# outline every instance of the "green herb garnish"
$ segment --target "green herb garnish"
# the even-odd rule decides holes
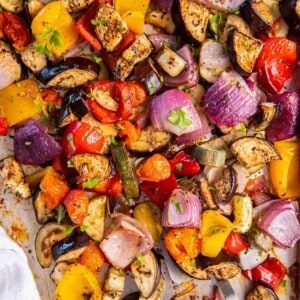
[[[184,130],[189,126],[193,123],[192,122],[188,117],[188,111],[186,107],[181,107],[183,108],[171,110],[169,116],[168,115],[168,120],[171,124],[179,126],[182,130]]]
[[[95,177],[91,179],[92,180],[87,181],[82,184],[83,188],[86,188],[91,189],[95,187],[101,180],[101,178],[99,177]]]

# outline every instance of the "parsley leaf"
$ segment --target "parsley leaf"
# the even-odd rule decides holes
[[[62,47],[62,42],[59,31],[50,27],[45,27],[44,31],[40,34],[40,36],[45,42],[37,44],[36,49],[39,52],[46,55],[51,55],[51,52],[49,48],[49,45],[52,45],[58,48]]]
[[[57,209],[57,223],[60,224],[63,219],[64,219],[65,215],[66,212],[64,207],[63,205],[59,205]]]
[[[82,225],[81,224],[80,229],[81,232],[85,232],[88,228],[88,226],[86,225]]]
[[[182,171],[183,165],[182,163],[177,163],[175,167],[176,167],[176,170],[181,171]]]
[[[182,107],[181,109],[177,109],[171,110],[169,115],[168,117],[168,121],[172,124],[179,126],[182,130],[185,130],[188,126],[192,124],[192,122],[188,117],[188,111],[186,107]]]
[[[87,181],[82,184],[83,188],[88,188],[90,189],[96,186],[101,180],[101,178],[99,177],[95,177],[91,179],[92,180]]]
[[[64,235],[67,235],[73,232],[73,230],[78,226],[68,226],[64,229],[64,233],[63,231]]]
[[[183,214],[183,211],[182,204],[174,198],[174,199],[171,200],[171,202],[175,207],[180,214]]]

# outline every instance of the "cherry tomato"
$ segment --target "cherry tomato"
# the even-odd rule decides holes
[[[13,44],[14,48],[15,48],[20,51],[23,50],[26,45],[30,42],[31,38],[31,36],[29,28],[24,20],[20,17],[19,16],[9,12],[4,11],[0,11],[0,37],[5,37]]]
[[[75,189],[70,191],[64,199],[63,202],[70,218],[73,223],[78,225],[82,225],[83,221],[87,214],[89,202],[89,199],[84,190],[80,189]]]
[[[62,143],[62,147],[65,155],[67,159],[70,159],[72,155],[89,152],[94,153],[98,153],[102,148],[104,144],[104,138],[95,128],[88,124],[80,121],[72,121],[68,126],[65,131],[63,135]]]
[[[267,38],[262,38],[264,43],[261,51],[257,59],[255,69],[258,74],[258,82],[266,89],[271,93],[279,93],[282,89],[284,85],[291,77],[296,66],[297,58],[297,45],[292,41],[288,39],[283,37],[279,37]]]

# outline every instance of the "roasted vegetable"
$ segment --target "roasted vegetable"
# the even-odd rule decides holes
[[[51,220],[54,220],[56,216],[56,212],[52,209],[48,208],[43,198],[42,192],[41,190],[37,190],[34,195],[33,200],[33,205],[37,222],[40,224],[44,224]]]
[[[52,280],[55,285],[58,285],[59,282],[62,278],[69,266],[70,265],[66,262],[60,262],[56,264],[50,275],[51,280]]]
[[[80,299],[89,298],[95,300],[102,300],[102,292],[101,287],[96,275],[87,267],[80,264],[71,264],[66,271],[55,290],[55,296],[57,300]],[[76,283],[74,286],[74,281]]]
[[[295,0],[282,0],[280,1],[279,2],[279,7],[280,13],[284,20],[286,21],[290,28],[298,32],[300,32],[300,20],[299,5],[299,1]]]
[[[125,286],[125,281],[126,275],[125,271],[119,269],[119,270],[111,266],[110,266],[107,272],[104,283],[103,288],[103,300],[111,300],[115,299],[116,300],[120,300]]]
[[[236,194],[238,195],[234,195],[232,200],[233,202],[233,213],[234,217],[233,226],[233,231],[239,233],[245,233],[249,231],[251,227],[252,223],[252,212],[253,206],[252,201],[250,197],[245,195],[240,195]]]
[[[68,237],[61,239],[58,241],[53,245],[52,246],[51,251],[53,259],[57,262],[67,261],[71,261],[71,262],[77,259],[82,254],[85,249],[89,244],[89,236],[85,233],[81,233],[81,234]]]
[[[77,86],[85,84],[95,79],[99,73],[100,69],[99,65],[89,59],[81,57],[69,57],[55,65],[41,69],[37,74],[37,78],[43,83],[49,86],[62,89],[66,89],[73,88]]]
[[[271,143],[265,139],[254,137],[244,137],[239,139],[232,143],[231,147],[231,151],[241,164],[247,168],[250,168],[262,166],[273,160],[277,160],[280,159],[280,155]]]
[[[265,300],[277,300],[279,299],[277,295],[274,291],[274,290],[269,287],[265,286],[261,284],[258,284],[247,294],[245,299],[248,300],[264,299]]]
[[[162,29],[167,33],[169,34],[173,34],[175,32],[176,28],[175,24],[173,20],[172,15],[170,11],[166,13],[165,13],[157,8],[148,11],[145,18],[145,22],[149,24],[151,24],[158,27]]]
[[[205,5],[190,1],[186,0],[180,0],[180,7],[181,15],[185,25],[187,31],[193,38],[199,42],[202,42],[205,38],[205,34],[209,19],[210,13],[209,9],[205,6]]]
[[[160,267],[158,263],[157,259],[155,255],[152,251],[150,251],[144,255],[140,259],[136,259],[134,263],[131,264],[131,270],[135,281],[141,293],[142,297],[149,299],[148,298],[154,293],[158,286],[161,276]]]
[[[128,199],[135,198],[139,196],[139,191],[137,179],[133,171],[133,169],[131,163],[129,159],[129,155],[123,142],[118,142],[115,144],[111,144],[110,148],[112,153],[113,160],[120,174],[122,182],[124,186],[124,190],[126,198]]]
[[[49,268],[53,260],[52,255],[52,247],[57,243],[65,238],[69,235],[66,231],[66,225],[62,225],[55,223],[46,223],[43,227],[41,227],[37,233],[35,241],[35,249],[38,261],[42,268]]]
[[[227,42],[227,46],[231,63],[236,70],[243,76],[248,76],[252,73],[257,58],[262,47],[262,41],[258,40],[239,32],[238,29],[232,29],[228,35]]]
[[[73,0],[61,0],[62,3],[66,9],[70,12],[76,12],[84,9],[88,7],[93,1],[94,0],[81,0],[77,1]]]
[[[218,150],[214,149],[204,148],[200,146],[193,146],[192,150],[191,151],[191,155],[197,159],[199,163],[204,165],[211,166],[221,166],[225,165],[226,153],[222,148],[222,150]]]

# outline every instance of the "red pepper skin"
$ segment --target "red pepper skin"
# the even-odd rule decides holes
[[[253,282],[256,282],[261,281],[275,290],[278,288],[286,273],[286,268],[277,258],[271,257],[258,266],[250,270],[244,271],[243,273],[247,278]]]
[[[131,90],[126,82],[119,81],[105,80],[99,80],[99,81],[89,84],[87,88],[87,94],[91,93],[92,89],[98,89],[105,92],[109,92],[110,96],[118,101],[118,111],[111,111],[103,107],[95,101],[91,99],[87,99],[87,104],[91,111],[100,122],[107,124],[112,124],[116,123],[121,120],[125,120],[129,118],[133,113],[133,109],[131,100],[132,96]]]
[[[231,232],[224,244],[223,249],[233,254],[238,254],[249,247],[249,243],[245,240],[241,234],[233,232]]]
[[[54,115],[55,114],[59,111],[60,108],[63,103],[63,99],[57,91],[51,88],[46,88],[41,92],[42,99],[46,102],[46,106],[47,112]]]
[[[171,173],[170,177],[166,179],[159,182],[152,182],[144,181],[140,184],[140,188],[149,198],[152,202],[162,209],[164,206],[164,204],[168,199],[172,193],[173,189],[179,188],[179,185],[174,174],[172,173]]]
[[[257,59],[255,69],[258,74],[258,82],[266,89],[271,93],[275,94],[280,92],[285,84],[291,77],[293,73],[296,66],[297,58],[297,45],[292,41],[286,38],[281,37],[277,37],[269,38],[263,37],[262,39],[264,43],[261,51]]]
[[[70,123],[66,129],[63,135],[62,142],[62,146],[66,158],[69,159],[76,154],[89,152],[93,153],[97,153],[102,150],[104,143],[104,137],[96,130],[90,125],[77,120]]]
[[[104,4],[102,3],[108,2],[112,4],[112,0],[96,0],[87,11],[86,13],[82,15],[78,21],[76,22],[75,27],[78,32],[82,37],[84,39],[97,51],[100,51],[102,47],[101,43],[98,39],[94,29],[94,25],[92,25],[91,20],[94,19],[99,5]]]
[[[195,158],[188,154],[183,150],[179,152],[178,152],[173,158],[169,160],[172,172],[173,172],[177,175],[191,177],[197,175],[201,170],[199,163],[197,162]]]
[[[24,49],[24,48],[31,40],[31,36],[29,28],[25,21],[19,16],[9,12],[4,11],[0,11],[0,37],[5,37],[13,44],[14,48],[20,51]]]
[[[8,133],[8,123],[6,118],[4,117],[0,117],[0,135],[4,136],[5,135]]]

